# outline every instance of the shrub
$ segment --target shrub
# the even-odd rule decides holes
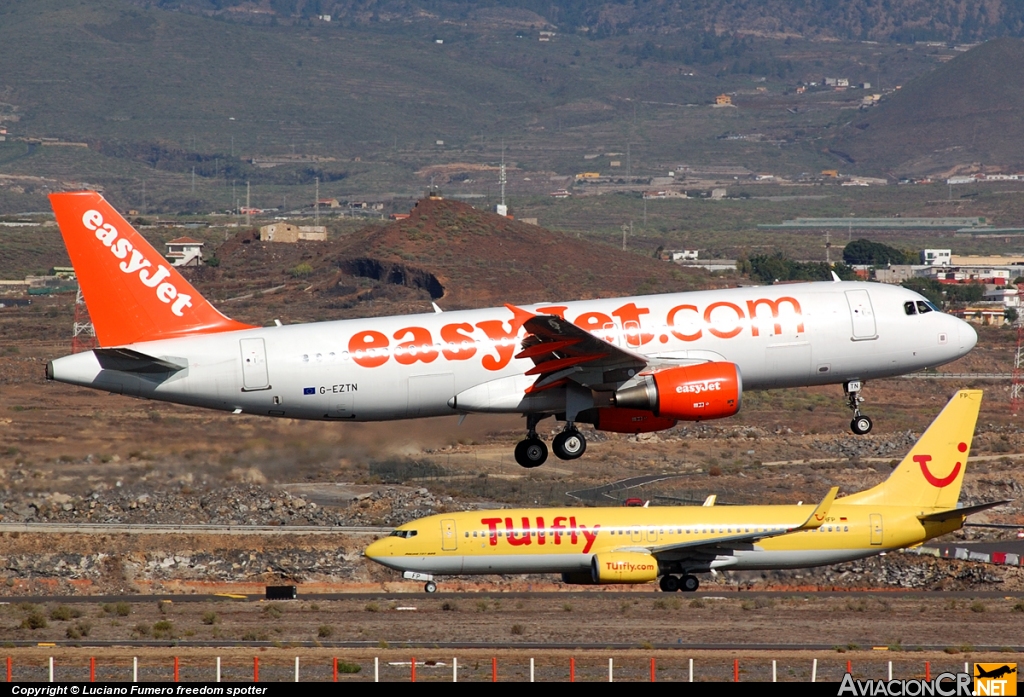
[[[321,625],[318,629],[318,638],[330,638],[333,634],[333,628],[328,625]]]
[[[202,616],[202,623],[205,625],[213,625],[219,623],[219,617],[216,612],[212,611],[206,611]]]
[[[171,638],[173,635],[173,623],[168,620],[160,620],[153,625],[152,631],[154,638],[160,639],[165,638]]]
[[[361,666],[357,664],[339,661],[337,667],[339,673],[352,674],[359,673],[361,669]]]
[[[61,621],[67,621],[81,616],[81,612],[79,610],[62,605],[51,610],[50,615],[50,620]]]
[[[36,629],[46,628],[48,625],[46,617],[40,611],[36,610],[30,613],[21,623],[21,628]]]

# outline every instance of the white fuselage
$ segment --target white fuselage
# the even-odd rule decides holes
[[[565,410],[565,390],[553,389],[526,396],[523,391],[535,380],[523,374],[535,364],[529,359],[515,360],[525,330],[512,331],[510,309],[487,309],[336,321],[196,335],[131,345],[130,349],[186,367],[171,373],[105,370],[91,351],[54,360],[50,369],[54,380],[125,394],[209,408],[289,418],[370,421],[444,415],[470,411],[557,413]],[[944,364],[965,355],[976,343],[977,335],[967,323],[937,311],[908,314],[904,304],[924,302],[920,295],[903,288],[872,283],[840,282],[783,285],[535,305],[523,308],[539,314],[558,314],[613,344],[661,362],[726,361],[739,365],[745,390],[841,383],[898,375]]]

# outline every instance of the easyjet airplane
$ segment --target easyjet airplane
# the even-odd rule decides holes
[[[959,495],[982,395],[979,390],[964,390],[957,393],[887,480],[868,490],[838,499],[834,487],[817,506],[789,505],[713,506],[711,501],[700,507],[501,509],[439,514],[407,523],[366,548],[365,557],[404,573],[404,578],[425,581],[427,593],[436,591],[435,575],[532,573],[561,573],[565,582],[585,584],[642,584],[659,578],[662,591],[697,590],[699,583],[695,574],[719,569],[754,570],[810,567],[844,562],[918,544],[960,528],[967,515],[1008,502],[1002,501],[957,508]]]
[[[583,455],[587,443],[575,424],[588,423],[601,430],[635,433],[668,429],[679,420],[696,421],[730,416],[739,411],[743,390],[842,383],[854,415],[852,430],[866,434],[872,421],[859,411],[861,382],[944,364],[962,356],[976,344],[977,334],[967,323],[943,313],[919,295],[901,287],[859,282],[830,282],[720,290],[328,322],[288,326],[253,327],[224,317],[95,191],[51,194],[51,202],[102,348],[53,360],[46,369],[49,379],[130,395],[240,413],[307,419],[371,421],[485,412],[525,414],[527,436],[515,449],[516,460],[526,468],[543,464],[549,451],[535,430],[540,419],[553,416],[566,424],[551,445],[558,458],[573,459]]]

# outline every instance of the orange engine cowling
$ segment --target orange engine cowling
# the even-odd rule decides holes
[[[622,388],[615,393],[614,399],[616,407],[651,411],[657,417],[690,421],[721,418],[734,415],[739,411],[742,393],[742,379],[737,365],[725,362],[711,362],[701,364],[668,368],[641,375],[638,384]]]
[[[627,409],[615,407],[597,409],[594,419],[594,425],[598,430],[630,434],[646,433],[665,430],[674,427],[678,421],[674,418],[660,417],[648,410]]]
[[[659,567],[658,562],[651,554],[640,552],[614,552],[610,553],[594,555],[591,561],[591,569],[593,582],[600,584],[621,583],[645,583],[655,580],[658,576]]]

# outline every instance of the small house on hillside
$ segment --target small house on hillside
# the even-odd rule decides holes
[[[166,256],[172,263],[173,266],[199,266],[203,264],[202,249],[204,242],[187,237],[181,237],[168,241],[166,244],[167,251]]]

